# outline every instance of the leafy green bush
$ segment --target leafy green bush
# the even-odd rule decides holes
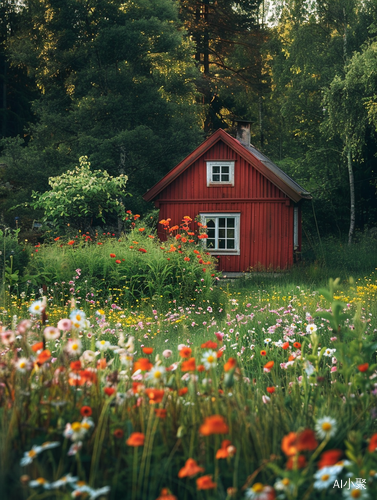
[[[68,224],[82,229],[91,227],[95,219],[106,222],[105,216],[113,213],[124,218],[124,205],[119,201],[119,197],[125,195],[124,190],[128,177],[122,174],[118,177],[110,176],[106,171],[98,170],[91,171],[87,156],[79,158],[80,167],[56,177],[49,177],[49,183],[53,190],[41,194],[33,192],[32,197],[36,200],[32,204],[33,208],[45,210],[45,222],[50,221],[57,227],[62,227]]]
[[[16,283],[22,275],[29,259],[29,251],[26,250],[25,245],[20,245],[18,242],[18,230],[13,231],[7,228],[8,229],[0,230],[0,275],[4,286],[5,285],[11,285]]]

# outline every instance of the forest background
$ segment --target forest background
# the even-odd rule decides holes
[[[153,208],[143,201],[141,195],[220,126],[231,134],[238,119],[251,121],[252,143],[313,194],[313,202],[304,203],[304,240],[313,241],[320,236],[333,235],[350,241],[358,234],[370,233],[377,224],[376,172],[377,90],[377,0],[240,0],[177,0],[2,0],[0,6],[0,221],[9,227],[21,227],[24,237],[43,213],[29,206],[33,191],[43,193],[49,189],[48,179],[74,168],[81,156],[87,156],[93,169],[106,170],[111,176],[128,175],[127,195],[122,202],[135,213],[145,214]],[[110,216],[108,224],[117,224]]]

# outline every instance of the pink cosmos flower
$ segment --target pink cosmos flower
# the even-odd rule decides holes
[[[167,349],[162,352],[164,353],[162,353],[165,358],[167,358],[171,357],[172,353],[172,351],[168,349]]]
[[[69,319],[66,318],[62,319],[58,322],[57,327],[60,330],[66,331],[70,331],[72,327],[72,321]]]
[[[215,332],[215,337],[216,335],[217,340],[221,342],[223,340],[224,334],[225,333],[219,332]]]

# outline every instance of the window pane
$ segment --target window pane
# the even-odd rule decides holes
[[[225,224],[225,220],[227,219],[223,218],[220,218],[218,219],[219,223],[219,227],[224,227],[226,226]]]
[[[229,173],[229,166],[222,166],[221,171],[221,173]]]
[[[235,241],[232,239],[228,239],[227,242],[227,249],[235,249]]]
[[[225,229],[219,229],[219,238],[225,238]]]
[[[234,238],[235,236],[234,229],[227,229],[227,238]]]
[[[220,175],[218,174],[213,174],[213,177],[212,178],[213,182],[219,182],[220,180]]]
[[[212,168],[212,172],[215,173],[220,173],[220,166],[213,166]]]
[[[213,239],[208,239],[210,238],[206,239],[206,244],[207,248],[215,248],[215,240]]]
[[[209,238],[215,238],[215,229],[207,229],[207,234]]]
[[[234,228],[235,226],[235,218],[233,217],[231,218],[227,218],[227,227],[230,228]]]
[[[222,239],[220,241],[219,239],[219,244],[218,248],[220,249],[224,249],[226,248],[225,244],[226,240]]]
[[[215,226],[215,221],[212,219],[206,219],[206,224],[208,228],[214,228]]]
[[[224,175],[223,173],[221,176],[221,181],[224,182],[229,182],[229,175],[227,174]]]

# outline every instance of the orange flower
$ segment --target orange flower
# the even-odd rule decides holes
[[[368,451],[372,453],[373,452],[377,449],[377,433],[371,437],[368,447]]]
[[[274,365],[274,361],[271,361],[267,362],[264,366],[264,368],[269,369],[271,369]]]
[[[80,412],[83,417],[88,417],[92,415],[92,410],[90,406],[83,406],[82,408],[81,406]]]
[[[50,359],[51,355],[51,353],[48,349],[44,350],[38,355],[36,362],[38,365],[42,365],[43,364]]]
[[[322,469],[323,467],[335,465],[340,459],[343,453],[341,450],[333,449],[335,450],[329,450],[322,453],[320,459],[318,463],[318,469]]]
[[[32,352],[36,352],[42,349],[43,349],[44,345],[43,347],[43,342],[39,342],[31,346],[31,349],[34,351]]]
[[[83,384],[87,382],[92,383],[93,383],[97,382],[97,378],[96,373],[90,370],[83,370],[81,371],[80,372],[80,376]]]
[[[155,414],[157,417],[162,419],[166,418],[167,414],[167,410],[165,409],[160,409],[158,408],[154,410]]]
[[[163,488],[161,491],[160,496],[155,500],[178,500],[176,496],[170,493],[170,492],[167,488]]]
[[[289,457],[290,456],[296,455],[298,451],[296,446],[296,442],[297,434],[294,432],[290,432],[289,434],[283,437],[281,445],[281,448],[285,455]]]
[[[213,415],[204,419],[206,420],[204,422],[200,427],[198,432],[202,435],[207,436],[214,434],[225,434],[229,432],[229,428],[225,421],[224,417],[220,415]]]
[[[201,348],[216,349],[217,349],[218,346],[217,343],[211,340],[209,340],[202,344],[201,343]]]
[[[264,350],[261,350],[260,353],[261,356],[266,356],[267,354],[268,353]]]
[[[204,472],[205,468],[198,466],[197,462],[193,459],[189,458],[186,462],[184,467],[180,469],[178,473],[178,477],[181,478],[188,477],[192,477],[199,473],[200,472]]]
[[[70,369],[73,371],[77,371],[81,370],[81,363],[78,359],[77,361],[72,361],[70,364]]]
[[[160,389],[149,388],[145,389],[145,393],[146,393],[150,401],[150,404],[159,403],[162,401],[165,394],[165,393],[164,389]]]
[[[369,367],[369,363],[363,363],[365,364],[358,365],[358,370],[361,372],[365,372],[367,371]]]
[[[154,349],[151,347],[143,347],[142,350],[144,353],[145,354],[150,355],[148,354],[152,354]]]
[[[202,372],[205,371],[205,368],[203,364],[201,364],[197,366],[197,370],[198,372]]]
[[[72,240],[68,242],[68,245],[74,245],[75,241],[73,240]]]
[[[216,357],[217,357],[218,360],[221,356],[222,358],[222,356],[224,352],[223,350],[218,350],[217,353]]]
[[[192,349],[188,347],[182,347],[184,348],[180,349],[179,354],[182,358],[190,358],[192,351]]]
[[[216,455],[216,459],[224,459],[235,455],[236,450],[234,446],[233,447],[230,440],[223,440],[221,446],[221,448],[217,451]]]
[[[199,478],[196,480],[197,487],[197,490],[204,490],[216,488],[217,484],[212,481],[212,477],[211,475],[207,475]]]
[[[276,390],[275,387],[267,387],[266,389],[268,393],[273,394],[275,391]]]
[[[140,446],[144,446],[145,436],[143,433],[139,432],[133,432],[126,441],[126,445],[136,447]]]
[[[304,455],[299,455],[297,456],[291,456],[288,460],[286,466],[287,470],[294,470],[301,469],[305,467],[307,463],[306,459]]]
[[[188,392],[188,388],[186,387],[182,387],[184,388],[179,389],[178,394],[179,396],[183,396],[184,395]]]
[[[311,451],[316,449],[318,446],[318,441],[316,440],[314,431],[310,429],[305,429],[305,430],[297,434],[296,445],[298,452],[307,450]]]
[[[293,344],[294,348],[298,349],[301,348],[301,343],[297,342],[294,342]]]
[[[149,359],[145,358],[139,358],[134,364],[133,370],[134,372],[140,369],[142,371],[149,371],[153,366]]]
[[[181,369],[184,372],[190,371],[194,371],[196,367],[195,358],[194,356],[186,361],[182,362]]]
[[[102,358],[97,361],[97,369],[105,369],[107,367],[107,363],[106,358]]]
[[[284,342],[286,343],[283,343],[281,347],[283,347],[281,348],[285,350],[288,349],[289,345],[289,342]]]
[[[233,369],[236,365],[236,359],[231,357],[227,361],[224,365],[224,371],[227,372]]]

